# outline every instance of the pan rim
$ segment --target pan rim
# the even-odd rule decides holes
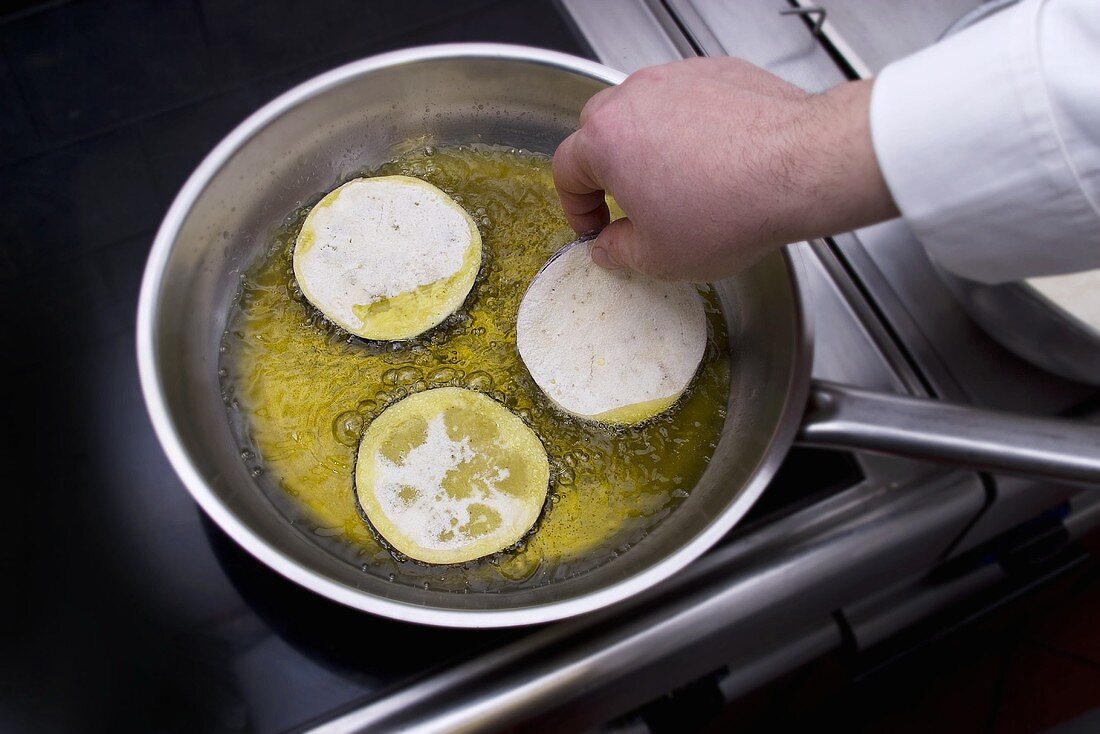
[[[224,504],[197,468],[176,429],[158,367],[158,327],[162,281],[174,243],[195,202],[222,167],[245,144],[279,116],[329,90],[368,72],[426,61],[487,59],[546,65],[615,86],[627,77],[624,73],[589,60],[547,50],[507,44],[473,43],[415,47],[370,57],[337,68],[300,84],[260,108],[229,133],[198,166],[178,193],[157,231],[143,275],[137,313],[136,348],[141,389],[154,431],[174,471],[202,510],[243,549],[285,578],[340,604],[389,618],[426,625],[459,628],[497,628],[536,624],[572,617],[626,600],[672,576],[705,552],[733,527],[757,500],[783,460],[799,428],[809,389],[812,335],[799,284],[800,254],[781,251],[794,303],[793,359],[783,408],[766,450],[734,501],[704,529],[668,555],[643,570],[607,586],[568,599],[509,609],[477,610],[433,607],[384,598],[335,580],[296,561],[263,538]]]

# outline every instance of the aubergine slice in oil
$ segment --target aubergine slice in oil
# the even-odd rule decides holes
[[[594,264],[590,254],[591,242],[581,241],[563,250],[543,267],[530,285],[519,308],[517,323],[517,350],[535,382],[553,403],[570,414],[608,424],[635,424],[668,410],[686,389],[700,366],[707,345],[707,321],[703,300],[694,284],[663,282],[628,270],[609,271]]]
[[[365,431],[358,452],[355,476],[356,498],[373,528],[396,550],[416,560],[436,564],[461,563],[494,553],[514,544],[532,528],[543,509],[549,486],[549,461],[539,438],[521,419],[495,400],[473,390],[445,387],[413,394],[383,411]]]
[[[475,222],[456,201],[437,187],[409,175],[353,179],[328,194],[309,213],[296,240],[293,261],[294,275],[305,297],[331,321],[352,334],[368,339],[394,341],[410,339],[439,324],[461,306],[474,284],[481,262],[482,240]]]

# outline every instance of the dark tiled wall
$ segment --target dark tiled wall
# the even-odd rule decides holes
[[[57,3],[21,3],[0,20],[0,220],[5,236],[0,241],[0,307],[31,312],[48,327],[63,328],[71,338],[93,340],[131,329],[139,279],[148,245],[165,208],[201,157],[232,127],[260,105],[300,81],[339,64],[374,53],[412,45],[457,41],[498,41],[549,47],[574,53],[583,53],[552,3],[523,0],[87,0]]]

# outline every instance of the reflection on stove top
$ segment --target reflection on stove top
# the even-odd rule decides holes
[[[373,689],[518,636],[516,630],[458,630],[414,625],[365,613],[329,600],[289,581],[248,554],[204,516],[204,530],[213,550],[228,578],[255,615],[291,647],[328,670]]]

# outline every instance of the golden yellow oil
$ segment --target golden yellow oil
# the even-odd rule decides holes
[[[268,254],[244,275],[240,297],[227,328],[221,372],[227,398],[242,428],[242,451],[262,483],[292,498],[301,511],[295,523],[366,571],[394,581],[457,591],[497,590],[538,585],[586,571],[625,551],[678,506],[703,472],[721,432],[729,388],[729,353],[724,322],[714,294],[704,287],[710,339],[700,371],[687,393],[670,411],[638,427],[615,429],[573,419],[551,406],[527,374],[514,345],[518,305],[531,278],[551,254],[575,237],[566,225],[555,194],[547,156],[477,145],[412,151],[364,175],[402,174],[422,178],[449,193],[472,215],[482,232],[484,252],[480,274],[464,306],[443,324],[411,342],[368,343],[332,326],[303,298],[294,281],[291,260],[295,239],[309,206],[291,214],[274,236]],[[448,384],[481,391],[504,403],[534,429],[549,454],[552,472],[550,498],[534,530],[516,546],[489,557],[455,566],[426,566],[391,553],[380,544],[355,508],[353,484],[355,454],[363,427],[389,405],[414,392]]]

